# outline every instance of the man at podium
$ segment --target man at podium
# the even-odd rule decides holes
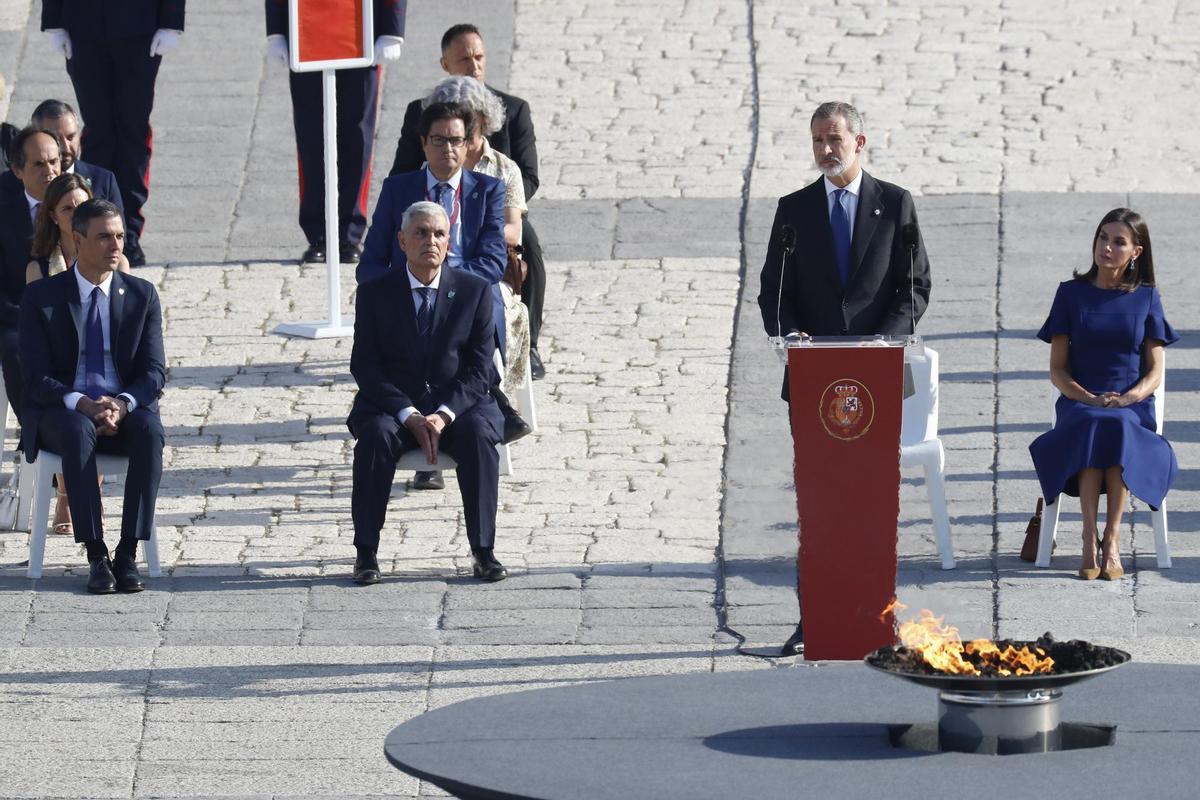
[[[878,180],[862,170],[860,160],[867,141],[860,111],[846,102],[823,102],[809,121],[815,165],[823,177],[779,201],[760,278],[759,304],[766,332],[772,337],[800,333],[816,336],[906,335],[913,333],[928,303],[931,284],[928,259],[920,233],[912,197],[906,189]],[[784,646],[785,656],[803,651],[802,621]],[[788,382],[785,368],[782,398],[788,400]]]

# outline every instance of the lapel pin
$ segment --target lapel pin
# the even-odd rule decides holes
[[[477,192],[473,192],[471,196],[472,199],[476,199],[478,198],[478,194]]]
[[[117,290],[119,295],[123,295],[125,293],[125,289],[122,287]]]
[[[449,290],[447,294],[447,298],[449,299],[453,299],[455,295],[455,291],[453,290]]]
[[[881,209],[877,208],[873,210],[873,215],[878,217],[881,213]]]

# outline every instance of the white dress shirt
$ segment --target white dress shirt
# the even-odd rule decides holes
[[[111,334],[111,306],[112,273],[108,273],[99,287],[103,296],[98,309],[103,332],[105,380],[102,386],[106,394],[126,399],[130,413],[137,407],[137,401],[131,394],[120,392],[122,388],[112,355]],[[64,405],[74,411],[80,399],[86,396],[86,355],[84,349],[85,342],[81,341],[74,381],[75,390],[64,395]],[[91,294],[96,285],[87,280],[76,267],[74,271],[85,319],[91,304]]]
[[[846,187],[839,187],[832,183],[828,177],[824,177],[824,184],[827,195],[827,213],[832,217],[835,200],[834,192],[843,188],[847,193],[844,198],[843,203],[847,211],[852,242],[857,215],[857,211],[863,173],[860,168],[858,175]]]
[[[431,314],[436,307],[437,291],[440,286],[441,272],[440,268],[428,285],[421,283],[407,267],[406,271],[409,281],[410,293],[414,307],[414,314],[419,314],[422,303],[422,295],[420,289],[429,288],[434,290],[429,302]],[[410,415],[419,412],[417,408],[410,406],[402,409],[395,415],[402,426]],[[454,412],[443,404],[438,407],[437,411],[446,414],[452,423],[455,418]],[[461,175],[461,171],[457,174]]]
[[[459,190],[462,179],[462,169],[458,170],[445,181],[438,180],[428,168],[426,163],[427,185],[427,198],[432,202],[437,202],[436,186],[440,183],[445,183],[449,185],[452,198],[458,198],[458,212],[449,232],[449,248],[445,264],[452,267],[461,267],[463,259],[462,255],[461,216],[461,197]],[[447,212],[448,219],[452,216],[452,212]]]

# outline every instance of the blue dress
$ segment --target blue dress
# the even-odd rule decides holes
[[[1048,502],[1061,493],[1079,496],[1077,473],[1085,467],[1105,469],[1119,464],[1123,469],[1123,479],[1132,494],[1157,510],[1178,473],[1177,459],[1169,443],[1155,431],[1153,396],[1125,408],[1098,408],[1061,396],[1056,402],[1056,420],[1053,429],[1035,439],[1029,448],[1043,493]],[[1069,335],[1069,369],[1074,380],[1094,394],[1111,391],[1122,393],[1140,381],[1142,345],[1145,339],[1156,339],[1168,346],[1179,338],[1165,319],[1160,296],[1154,287],[1142,286],[1130,292],[1097,288],[1084,279],[1061,282],[1048,317],[1037,337],[1049,343],[1055,334]]]

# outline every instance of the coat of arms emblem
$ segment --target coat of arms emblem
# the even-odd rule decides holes
[[[852,440],[860,437],[868,431],[874,417],[874,403],[869,389],[862,383],[854,379],[847,378],[837,380],[829,385],[822,394],[819,409],[821,420],[826,431],[835,438],[846,440]]]

